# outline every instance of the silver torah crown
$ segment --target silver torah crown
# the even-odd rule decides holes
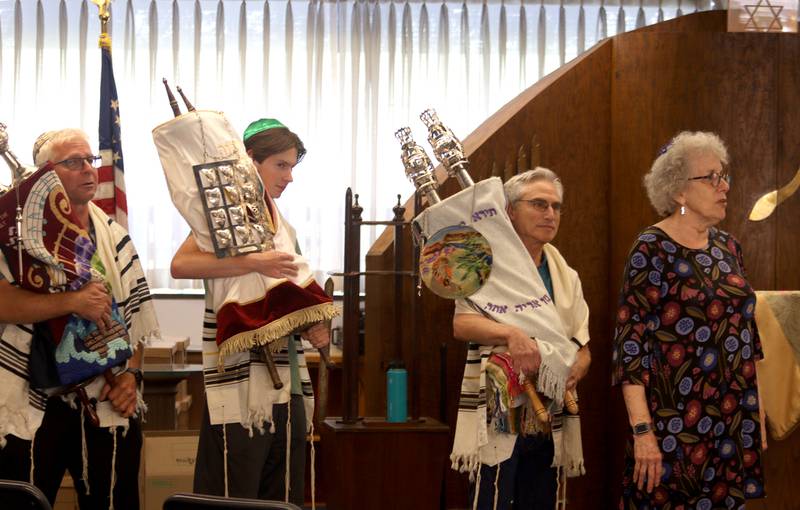
[[[433,167],[430,159],[423,148],[413,140],[410,128],[404,127],[396,131],[395,135],[401,144],[401,157],[405,170],[407,178],[411,181],[419,192],[424,194],[430,204],[439,203],[441,200],[436,190],[438,186],[433,174]]]
[[[426,109],[419,117],[428,128],[428,141],[433,149],[435,157],[445,168],[449,176],[456,179],[462,189],[473,186],[474,182],[468,172],[470,163],[464,155],[463,146],[453,132],[440,121],[434,109]]]

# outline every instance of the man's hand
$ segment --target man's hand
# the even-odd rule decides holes
[[[302,338],[307,340],[317,349],[321,349],[329,344],[329,328],[326,322],[318,323],[301,333]]]
[[[591,357],[588,346],[582,346],[577,352],[575,361],[572,366],[566,382],[566,390],[571,391],[575,389],[579,381],[587,374],[591,361]]]
[[[123,417],[127,418],[133,415],[136,409],[137,397],[137,392],[136,377],[131,373],[127,372],[123,372],[112,379],[111,383],[106,382],[100,393],[99,400],[102,401],[107,399],[111,402],[113,409]]]
[[[298,266],[293,263],[294,256],[284,252],[270,250],[270,251],[247,254],[246,257],[252,271],[273,278],[292,278],[297,276],[298,272]]]
[[[70,307],[73,313],[87,320],[94,322],[103,333],[107,327],[111,327],[112,323],[111,318],[111,297],[104,284],[97,282],[89,282],[80,289],[70,293],[72,302]]]
[[[507,341],[508,349],[514,364],[514,369],[518,372],[523,374],[527,377],[533,377],[538,371],[541,361],[541,356],[536,341],[526,335],[519,329],[513,328],[512,332]]]

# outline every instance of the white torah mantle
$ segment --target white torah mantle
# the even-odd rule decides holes
[[[530,255],[514,229],[506,210],[506,200],[501,180],[495,176],[477,183],[424,210],[414,220],[425,237],[429,238],[442,229],[463,224],[478,231],[490,243],[492,256],[491,273],[482,287],[466,299],[481,312],[497,322],[517,327],[536,340],[542,359],[536,383],[537,390],[554,401],[558,406],[562,405],[566,381],[578,348],[566,335],[555,306]]]

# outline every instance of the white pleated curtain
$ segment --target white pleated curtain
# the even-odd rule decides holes
[[[169,279],[169,262],[189,230],[170,202],[150,131],[172,116],[160,81],[163,76],[182,88],[198,108],[223,110],[238,130],[259,117],[277,117],[303,138],[309,153],[294,172],[295,181],[279,201],[279,207],[297,230],[301,249],[321,273],[342,268],[344,192],[349,185],[359,195],[365,219],[390,219],[397,194],[408,197],[413,189],[405,179],[394,131],[409,124],[419,142],[426,136],[417,115],[426,108],[435,107],[442,118],[462,138],[522,90],[605,37],[681,14],[720,7],[706,0],[590,1],[447,1],[443,2],[276,0],[115,0],[112,5],[111,34],[121,114],[130,228],[152,287],[185,288],[199,284]],[[0,0],[0,121],[8,124],[12,148],[23,161],[30,161],[30,146],[40,131],[76,125],[97,138],[100,56],[96,41],[99,29],[96,6],[85,0]],[[379,229],[362,230],[362,254],[373,243]],[[1,181],[8,182],[6,171],[0,169]]]

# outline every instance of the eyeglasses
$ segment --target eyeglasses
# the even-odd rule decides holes
[[[101,159],[101,156],[92,155],[90,156],[74,158],[69,158],[56,163],[52,166],[63,165],[71,170],[79,170],[83,168],[84,163],[86,163],[93,167],[97,167],[98,163]]]
[[[525,202],[530,204],[536,210],[543,213],[547,211],[551,207],[552,207],[554,214],[562,214],[563,212],[562,203],[558,202],[553,202],[551,203],[546,200],[537,198],[535,199],[518,199],[517,202]]]
[[[730,176],[725,170],[721,173],[713,171],[707,175],[688,178],[686,179],[690,181],[697,180],[708,180],[711,185],[715,188],[718,188],[723,180],[728,184],[732,181]]]

